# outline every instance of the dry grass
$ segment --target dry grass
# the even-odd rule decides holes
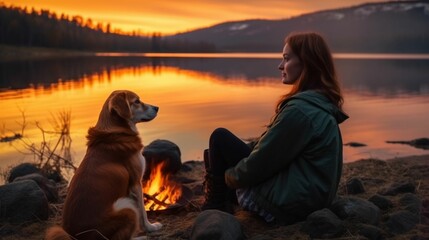
[[[36,127],[41,131],[41,142],[39,143],[32,142],[25,137],[25,128],[28,124],[26,120],[25,114],[22,110],[22,120],[20,124],[22,127],[20,135],[21,137],[13,140],[12,145],[14,145],[17,151],[25,155],[29,155],[33,156],[33,163],[47,175],[54,174],[58,174],[61,176],[65,176],[65,171],[74,171],[78,168],[74,164],[71,152],[71,146],[72,140],[70,135],[71,113],[70,111],[63,111],[56,114],[58,115],[51,115],[51,122],[52,130],[47,130],[38,122],[35,123]],[[0,175],[3,179],[4,182],[7,182],[10,170],[13,166],[11,166],[7,169],[2,169]],[[25,150],[20,150],[21,148],[13,144],[20,144]],[[53,142],[47,139],[57,139]]]

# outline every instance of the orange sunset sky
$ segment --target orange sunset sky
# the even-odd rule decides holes
[[[251,19],[282,19],[316,11],[356,5],[372,2],[379,2],[383,0],[113,0],[7,0],[2,2],[7,6],[11,5],[20,7],[35,8],[36,10],[45,9],[53,11],[59,14],[64,13],[71,16],[79,15],[86,19],[90,18],[95,22],[100,22],[104,24],[110,23],[113,28],[120,29],[129,32],[135,30],[139,30],[144,33],[160,32],[164,35],[172,34],[209,26],[226,21],[231,21]]]

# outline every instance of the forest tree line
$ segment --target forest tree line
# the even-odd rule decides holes
[[[215,52],[216,48],[213,44],[200,42],[196,43],[188,41],[168,39],[163,38],[160,33],[155,33],[144,35],[135,31],[131,33],[125,33],[117,29],[112,29],[111,24],[95,23],[90,19],[85,19],[80,16],[71,16],[64,14],[59,15],[48,10],[39,10],[23,8],[14,6],[6,6],[0,2],[0,44],[30,47],[42,47],[66,49],[84,51],[109,52]]]

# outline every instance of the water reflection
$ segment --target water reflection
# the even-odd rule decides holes
[[[95,81],[111,81],[110,74],[114,71],[126,68],[132,68],[137,69],[143,66],[149,66],[153,63],[149,59],[139,58],[123,58],[89,57],[83,57],[81,58],[70,58],[50,59],[35,61],[17,61],[0,63],[1,76],[0,77],[0,89],[19,90],[29,88],[44,88],[49,89],[52,85],[59,84],[63,82],[71,81],[80,82],[76,84],[91,84]]]
[[[361,94],[367,94],[389,96],[394,96],[407,94],[412,95],[427,95],[429,92],[429,60],[382,60],[378,59],[372,60],[354,60],[350,59],[348,60],[337,60],[336,62],[339,74],[346,90],[358,92]]]
[[[150,68],[153,73],[159,73],[163,67],[170,67],[212,75],[223,81],[233,82],[237,80],[249,82],[247,84],[270,83],[277,84],[279,73],[277,69],[280,60],[274,59],[268,59],[246,58],[242,59],[230,58],[174,58],[140,57],[95,57],[52,59],[37,61],[15,62],[0,63],[0,89],[17,90],[31,88],[45,88],[49,91],[51,87],[61,82],[74,81],[78,84],[90,84],[94,81],[111,81],[111,75],[113,71],[126,68],[132,71],[139,71],[143,68]],[[414,95],[429,94],[429,60],[408,59],[335,59],[338,73],[346,90],[358,91],[376,95],[394,96],[400,94],[410,94]],[[107,77],[102,77],[105,73]]]
[[[280,83],[280,75],[277,66],[280,60],[276,59],[228,58],[167,58],[134,56],[132,57],[97,57],[50,59],[38,61],[6,62],[0,64],[0,107],[2,111],[0,123],[3,127],[2,135],[20,131],[21,110],[25,112],[26,120],[29,124],[25,132],[26,137],[35,142],[40,141],[40,133],[33,123],[38,121],[49,129],[49,115],[64,110],[70,110],[72,115],[72,134],[74,154],[77,162],[83,156],[85,149],[85,137],[87,129],[95,124],[101,106],[111,91],[118,89],[129,89],[140,94],[143,100],[160,107],[159,116],[153,121],[138,126],[145,144],[159,138],[168,139],[178,144],[182,150],[183,160],[201,159],[201,150],[207,147],[207,140],[212,130],[218,127],[226,127],[243,138],[259,136],[273,113],[275,103],[281,94],[287,91],[288,87]],[[387,158],[404,155],[428,153],[408,146],[385,144],[385,140],[409,140],[415,138],[429,136],[429,130],[426,126],[429,121],[429,78],[429,60],[335,59],[339,75],[342,80],[346,95],[346,111],[352,117],[341,126],[345,142],[354,141],[366,143],[369,147],[355,148],[345,147],[345,160],[350,161],[365,157]],[[0,167],[29,158],[18,153],[13,145],[0,143]]]

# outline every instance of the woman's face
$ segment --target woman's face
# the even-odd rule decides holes
[[[289,47],[287,43],[286,43],[283,49],[283,57],[282,61],[278,67],[282,74],[282,82],[285,84],[293,84],[297,81],[300,76],[303,69],[301,62],[296,54],[292,52],[291,48]]]

